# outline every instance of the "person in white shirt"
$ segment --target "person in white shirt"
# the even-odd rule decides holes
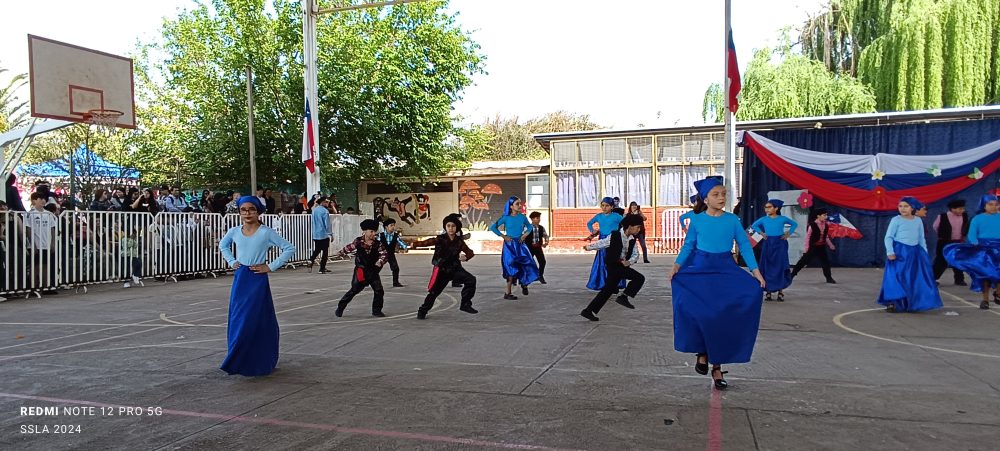
[[[28,246],[29,255],[32,261],[32,282],[35,287],[43,287],[51,289],[43,290],[41,294],[58,294],[50,288],[56,286],[53,247],[54,233],[58,220],[56,216],[44,208],[48,200],[48,196],[42,192],[35,192],[30,195],[31,209],[25,215],[24,226],[29,230],[28,235],[30,239]]]
[[[587,250],[607,249],[605,256],[605,262],[607,270],[607,277],[603,287],[587,307],[579,314],[592,321],[599,321],[597,314],[612,295],[618,292],[620,280],[630,280],[623,293],[614,301],[627,308],[632,309],[636,307],[628,301],[629,297],[635,297],[643,285],[645,280],[644,276],[631,267],[638,261],[639,254],[636,250],[636,239],[642,227],[642,218],[633,215],[625,218],[620,223],[621,229],[610,233],[607,237],[583,247]]]

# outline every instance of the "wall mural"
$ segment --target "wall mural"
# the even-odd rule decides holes
[[[391,197],[376,197],[372,200],[374,208],[374,215],[377,220],[381,222],[388,218],[392,218],[407,225],[412,226],[430,218],[430,209],[431,205],[429,196],[422,193]]]
[[[467,229],[473,231],[483,231],[488,230],[490,225],[503,214],[503,209],[510,195],[514,195],[523,199],[525,195],[525,183],[523,178],[517,179],[495,179],[465,180],[459,182],[458,197],[459,210],[465,222]]]

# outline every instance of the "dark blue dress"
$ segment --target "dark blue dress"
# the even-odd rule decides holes
[[[1000,282],[1000,239],[992,239],[982,238],[978,240],[978,244],[962,243],[951,244],[944,247],[943,252],[945,260],[953,267],[971,275],[970,291],[978,292],[982,291],[983,282],[989,282],[996,287]]]
[[[909,245],[894,241],[893,248],[896,260],[887,260],[881,289],[877,302],[882,305],[888,305],[892,304],[897,312],[915,312],[935,309],[944,306],[936,284],[929,256],[925,249],[918,245]]]
[[[587,224],[589,230],[593,232],[593,225],[597,224],[599,228],[599,239],[605,239],[613,232],[618,230],[623,217],[617,213],[613,212],[608,214],[600,213],[594,216]],[[605,265],[605,261],[606,249],[601,249],[596,252],[587,284],[587,288],[596,291],[603,289],[605,281],[607,277],[607,269]],[[619,289],[624,289],[627,281],[623,279],[619,285]]]
[[[278,360],[279,330],[267,274],[254,273],[249,267],[244,265],[236,270],[232,287],[229,309],[229,321],[227,331],[228,353],[220,368],[230,374],[239,374],[245,376],[258,376],[270,374],[276,366]]]
[[[516,279],[522,286],[526,286],[538,280],[539,276],[538,267],[526,244],[520,241],[521,236],[532,229],[530,222],[524,215],[504,215],[491,225],[490,230],[500,237],[508,236],[512,239],[504,242],[501,255],[501,261],[502,277],[506,280],[512,277]],[[501,226],[505,228],[502,234],[500,230]]]
[[[791,275],[788,254],[788,241],[783,239],[783,235],[778,236],[769,236],[767,239],[760,242],[761,250],[759,268],[766,283],[765,291],[772,292],[783,290],[791,285]]]

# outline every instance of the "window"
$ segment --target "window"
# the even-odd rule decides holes
[[[600,181],[600,170],[580,170],[578,178],[579,187],[576,206],[581,208],[588,207],[595,207],[599,205]]]
[[[684,190],[682,171],[682,167],[678,166],[661,166],[659,169],[658,192],[658,204],[664,206],[687,205],[687,201],[681,202]]]
[[[707,161],[712,159],[711,146],[711,142],[706,135],[695,135],[686,137],[684,143],[684,153],[686,161],[690,162],[699,161]]]
[[[629,162],[634,164],[641,163],[652,163],[652,137],[643,137],[641,138],[630,138],[627,140],[628,146],[628,150]]]
[[[595,141],[583,141],[579,142],[580,158],[580,165],[584,167],[598,167],[601,161],[600,154],[600,141],[593,140]]]
[[[626,161],[626,141],[623,139],[617,139],[613,140],[603,140],[604,150],[604,165],[624,165]]]
[[[569,141],[567,142],[556,142],[552,143],[552,152],[555,168],[576,167],[578,159],[577,152],[577,143],[574,141]]]
[[[682,150],[683,142],[682,138],[679,136],[670,136],[662,135],[656,137],[658,157],[658,161],[663,162],[682,162],[683,156]]]
[[[556,171],[556,187],[557,207],[562,208],[571,208],[575,207],[576,201],[576,171]]]
[[[692,195],[697,194],[693,185],[694,182],[705,178],[710,174],[710,166],[693,165],[685,167],[685,178],[681,195],[685,197],[681,199],[686,199]]]
[[[603,194],[607,197],[618,197],[621,199],[625,199],[626,191],[626,169],[604,169],[604,189]]]
[[[627,202],[635,202],[644,207],[651,205],[651,168],[628,168],[627,189],[627,194],[626,198]]]
[[[727,158],[727,151],[724,133],[716,133],[711,135],[712,147],[712,158],[718,160],[723,160]]]

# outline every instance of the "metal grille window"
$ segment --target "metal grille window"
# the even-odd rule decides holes
[[[595,167],[599,166],[601,162],[600,153],[600,149],[601,145],[600,141],[593,140],[595,141],[583,141],[579,142],[580,156],[580,165],[584,167]]]
[[[623,165],[626,161],[626,141],[623,139],[617,139],[613,140],[603,140],[604,152],[604,165]]]
[[[574,141],[569,141],[567,142],[556,142],[552,143],[552,152],[554,164],[556,168],[576,167],[578,161],[577,148],[577,143]]]
[[[712,159],[711,142],[707,135],[695,135],[686,137],[684,141],[684,150],[685,160],[689,162],[708,161]]]
[[[712,158],[718,160],[725,160],[727,153],[725,138],[725,134],[721,133],[716,133],[711,135],[712,147]]]
[[[652,160],[652,137],[643,137],[641,138],[628,138],[628,150],[629,162],[634,164],[645,163],[650,163]]]
[[[681,136],[672,136],[662,135],[656,137],[658,160],[660,162],[675,162],[680,163],[683,159],[682,147],[683,145],[683,140]]]

